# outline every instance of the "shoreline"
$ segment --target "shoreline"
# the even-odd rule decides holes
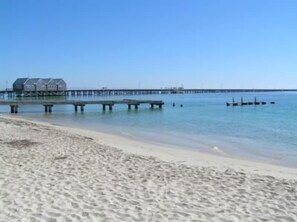
[[[286,168],[271,165],[218,157],[211,155],[195,152],[191,152],[153,145],[114,135],[61,126],[14,117],[4,117],[0,115],[0,221],[114,221],[199,221],[206,222],[229,221],[233,222],[242,221],[297,221],[297,169]]]
[[[2,117],[14,120],[25,121],[36,124],[52,127],[58,130],[66,131],[78,135],[82,135],[91,138],[98,143],[117,148],[127,153],[154,157],[166,161],[171,161],[184,163],[192,166],[232,168],[236,170],[240,170],[244,169],[248,172],[257,174],[274,176],[278,177],[291,178],[297,179],[297,168],[290,167],[243,159],[235,157],[229,157],[198,151],[193,151],[189,149],[184,149],[180,146],[176,146],[169,144],[154,142],[151,143],[147,140],[141,140],[128,136],[86,129],[82,129],[77,127],[68,126],[44,122],[25,117],[0,115],[0,119]]]

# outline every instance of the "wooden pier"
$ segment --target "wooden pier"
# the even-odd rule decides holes
[[[241,96],[241,101],[239,102],[235,102],[234,97],[232,101],[233,102],[228,103],[230,102],[226,102],[226,106],[240,106],[255,105],[266,105],[267,103],[268,102],[258,101],[257,100],[256,96],[253,102],[249,101],[245,102]],[[270,102],[270,104],[275,104],[275,102]]]
[[[0,101],[0,105],[5,105],[10,106],[10,109],[11,113],[18,113],[18,110],[19,106],[28,105],[40,105],[44,106],[44,109],[46,113],[50,113],[52,112],[52,108],[56,105],[73,105],[75,113],[76,112],[78,111],[78,107],[80,107],[80,111],[83,112],[86,105],[102,105],[102,110],[105,111],[107,106],[110,111],[111,111],[114,105],[118,104],[122,104],[127,105],[129,110],[134,106],[135,110],[137,110],[140,105],[143,104],[149,104],[151,108],[158,107],[160,110],[164,104],[164,102],[160,100],[137,100],[126,99],[122,100],[102,100],[98,101],[90,100],[92,101],[76,100],[13,100],[15,101],[4,100]]]
[[[82,96],[86,97],[95,96],[119,96],[142,95],[165,94],[186,94],[209,93],[237,93],[254,92],[252,93],[259,92],[282,92],[297,91],[297,89],[184,89],[178,90],[170,88],[165,88],[161,89],[67,89],[60,94],[64,96],[78,97]],[[36,97],[41,96],[39,97],[53,96],[52,94],[48,94],[44,93],[43,96],[39,95],[36,91],[29,92],[25,92],[19,95],[11,89],[7,89],[5,90],[0,90],[0,97],[6,97],[11,98],[20,96],[21,97]]]

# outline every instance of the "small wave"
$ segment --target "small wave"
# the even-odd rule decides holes
[[[221,150],[221,149],[216,146],[215,147],[214,145],[213,150],[218,153],[223,154],[225,155],[226,153]]]
[[[127,136],[131,136],[132,134],[131,133],[127,133],[127,132],[122,131],[121,130],[120,135]]]

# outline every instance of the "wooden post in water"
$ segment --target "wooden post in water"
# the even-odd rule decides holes
[[[257,101],[256,96],[255,99],[254,105],[260,105],[260,102]]]
[[[11,111],[11,113],[14,113],[14,106],[12,105],[10,105]]]
[[[45,105],[47,104],[44,105],[45,111],[46,113],[50,112],[51,114],[52,110],[53,105]]]
[[[77,112],[78,111],[77,106],[78,105],[74,105],[75,112]]]
[[[16,113],[14,114],[18,113],[18,105],[10,105],[11,111],[11,113]]]

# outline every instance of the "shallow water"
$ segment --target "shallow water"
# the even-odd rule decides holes
[[[284,92],[286,93],[241,93],[233,94],[229,93],[201,94],[185,94],[113,97],[119,100],[124,98],[151,99],[162,99],[165,103],[163,109],[151,109],[148,105],[142,104],[138,111],[134,110],[128,111],[125,105],[115,105],[113,111],[102,112],[102,107],[97,105],[86,105],[84,113],[75,113],[73,106],[54,106],[52,114],[45,114],[42,106],[24,106],[19,109],[19,115],[56,124],[66,125],[118,134],[155,143],[163,143],[171,145],[176,145],[183,149],[195,150],[233,157],[254,160],[293,167],[297,167],[297,93]],[[224,102],[231,101],[233,96],[238,102],[242,96],[245,100],[253,101],[255,96],[259,100],[268,102],[275,101],[274,105],[270,104],[258,106],[227,107]],[[75,99],[94,100],[113,99],[112,97],[76,97]],[[0,107],[0,112],[9,113],[8,107]],[[171,105],[175,103],[175,108]]]

